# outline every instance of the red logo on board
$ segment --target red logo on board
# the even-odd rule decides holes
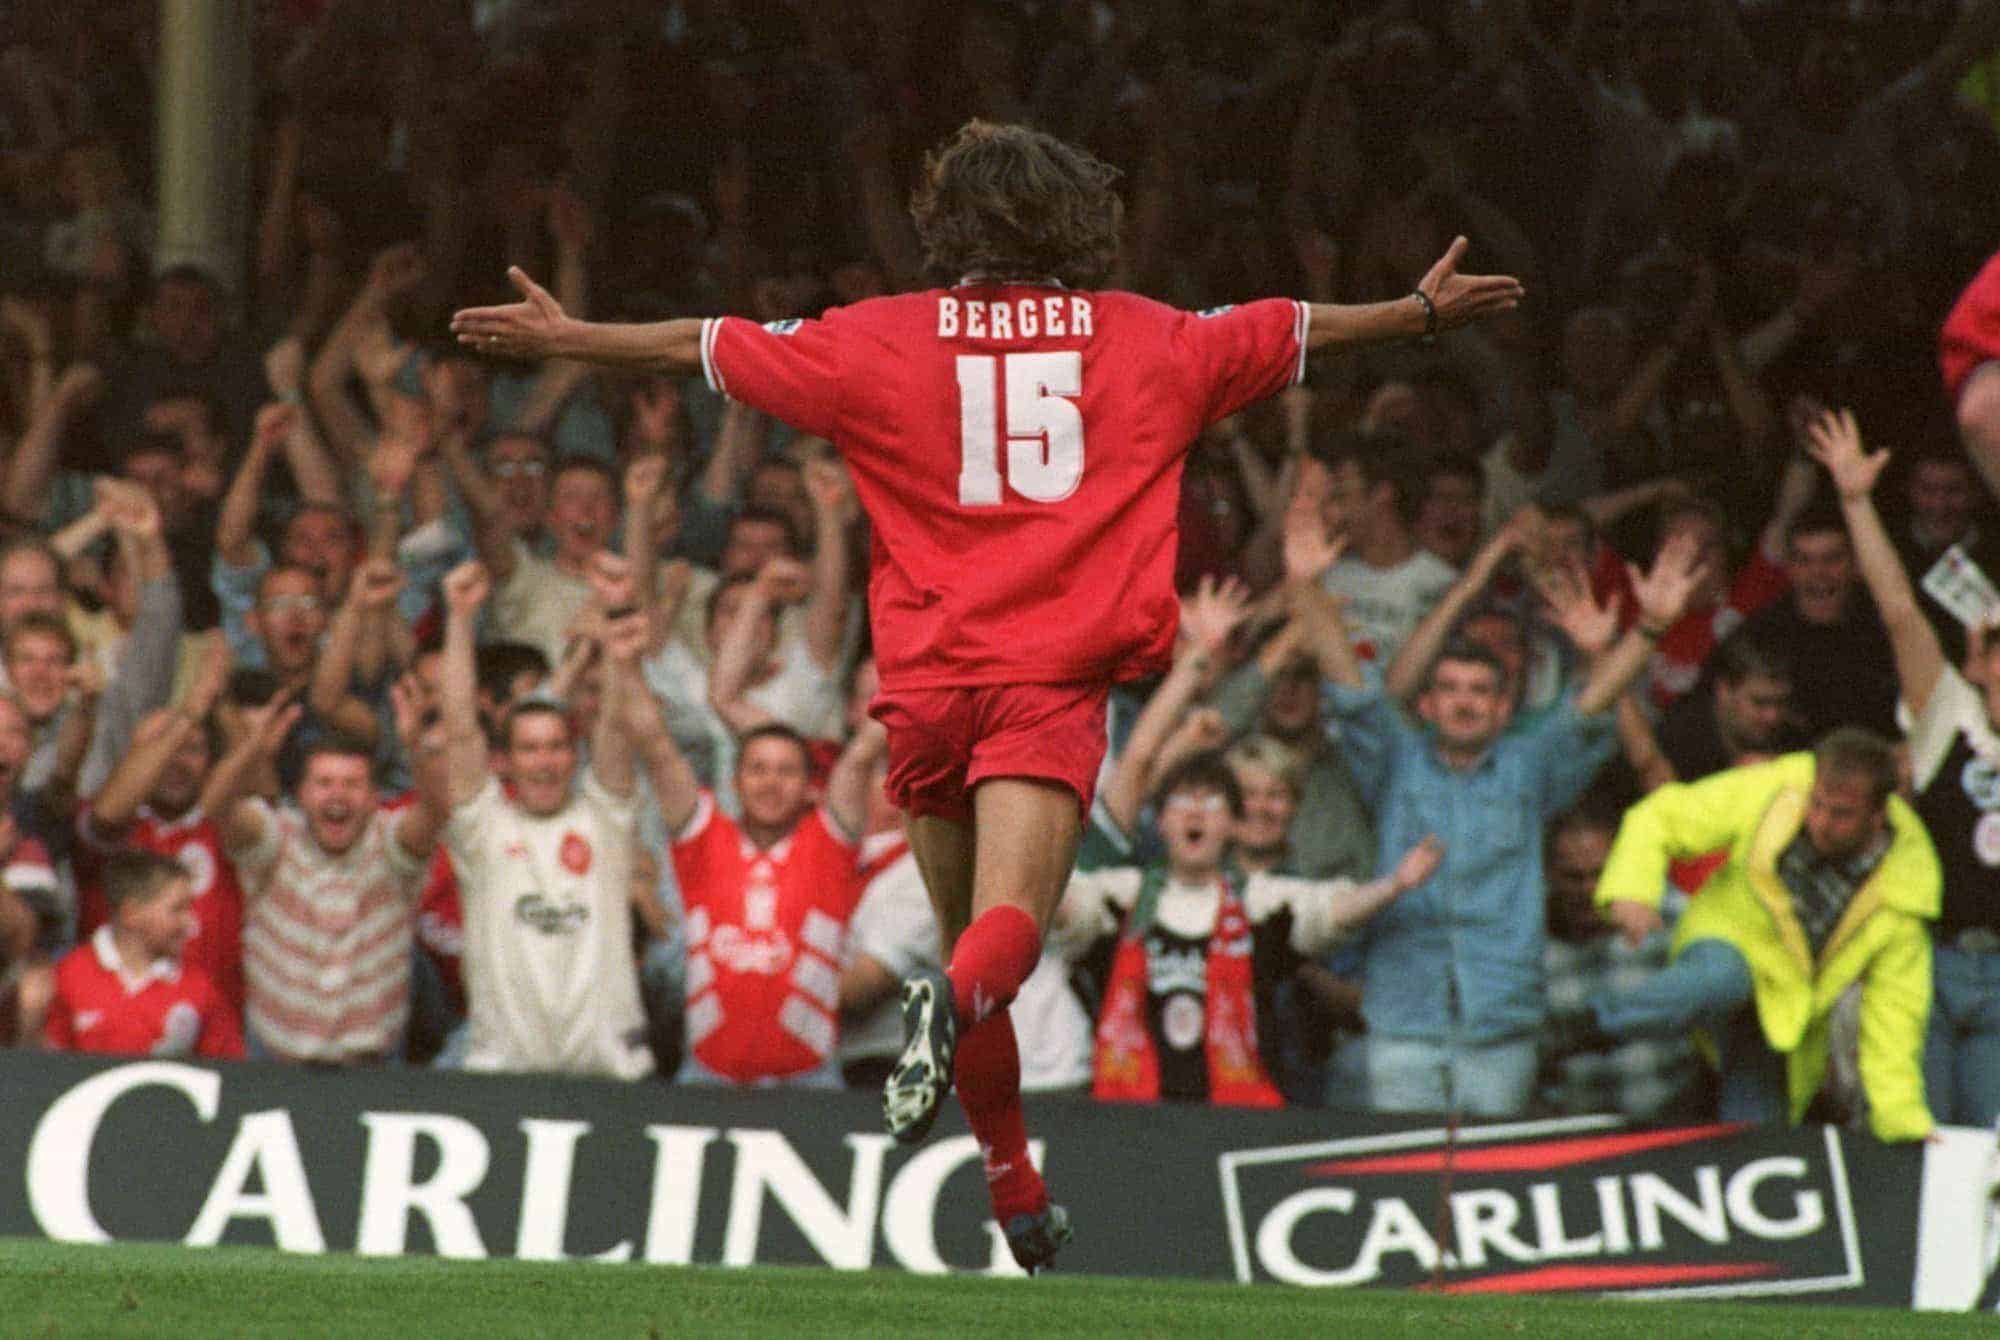
[[[592,850],[588,841],[576,832],[565,833],[559,848],[559,859],[563,867],[572,874],[581,876],[588,872],[592,859]]]

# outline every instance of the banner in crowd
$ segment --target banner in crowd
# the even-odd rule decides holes
[[[292,1251],[750,1265],[771,1263],[1006,1273],[1015,1269],[989,1223],[976,1143],[949,1117],[924,1147],[904,1151],[882,1133],[873,1096],[841,1092],[741,1093],[722,1089],[387,1070],[334,1074],[266,1066],[106,1060],[0,1052],[0,1165],[21,1170],[0,1189],[0,1232],[82,1242],[154,1240],[269,1245]],[[1985,1286],[1995,1143],[1990,1133],[1953,1130],[1926,1144],[1890,1146],[1822,1127],[1790,1131],[1720,1125],[1640,1130],[1600,1117],[1476,1125],[1453,1131],[1344,1113],[1101,1106],[1067,1096],[1029,1102],[1035,1152],[1079,1227],[1065,1270],[1322,1286],[1404,1286],[1456,1292],[1615,1292],[1649,1296],[1770,1297],[1902,1307],[1970,1308]]]

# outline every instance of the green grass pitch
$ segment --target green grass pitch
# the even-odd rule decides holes
[[[623,1340],[686,1336],[926,1336],[980,1334],[1035,1340],[1067,1336],[1251,1336],[1257,1339],[1511,1336],[1556,1340],[1571,1337],[1736,1337],[1807,1338],[1994,1336],[1995,1319],[1772,1305],[1440,1297],[1376,1291],[1332,1291],[1072,1277],[1006,1281],[806,1270],[653,1267],[291,1256],[254,1249],[191,1250],[169,1246],[76,1247],[0,1240],[0,1335],[12,1340],[116,1338],[339,1340],[383,1337],[494,1340],[547,1336]]]

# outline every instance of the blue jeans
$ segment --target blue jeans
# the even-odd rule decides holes
[[[1668,967],[1641,986],[1621,992],[1600,994],[1590,1002],[1600,1027],[1613,1037],[1678,1036],[1700,1027],[1711,1031],[1720,1055],[1719,1117],[1726,1121],[1785,1123],[1790,1112],[1785,1058],[1769,1048],[1754,1010],[1754,983],[1742,953],[1726,941],[1701,938],[1688,943]]]
[[[1925,1091],[1933,1114],[1940,1123],[1991,1128],[2000,1116],[2000,953],[1968,953],[1938,943],[1933,954],[1934,992],[1924,1059]]]
[[[1432,1040],[1369,1035],[1367,1042],[1367,1077],[1372,1110],[1395,1113],[1441,1113],[1455,1110],[1477,1117],[1509,1117],[1524,1114],[1532,1097],[1538,1064],[1538,1046],[1534,1038],[1511,1039],[1483,1044],[1455,1044]]]

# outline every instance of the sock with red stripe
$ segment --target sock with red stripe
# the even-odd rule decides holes
[[[960,1101],[980,1148],[996,1221],[1004,1226],[1015,1216],[1040,1213],[1049,1203],[1046,1189],[1030,1158],[1020,1095],[1020,1065],[1017,1042],[1010,1014],[1002,1010],[962,1033],[956,1053],[955,1080]]]
[[[1039,961],[1042,935],[1033,917],[1019,907],[1001,903],[980,914],[959,938],[946,973],[953,986],[954,1003],[961,1029],[969,1029],[988,1017],[1004,1011]]]

